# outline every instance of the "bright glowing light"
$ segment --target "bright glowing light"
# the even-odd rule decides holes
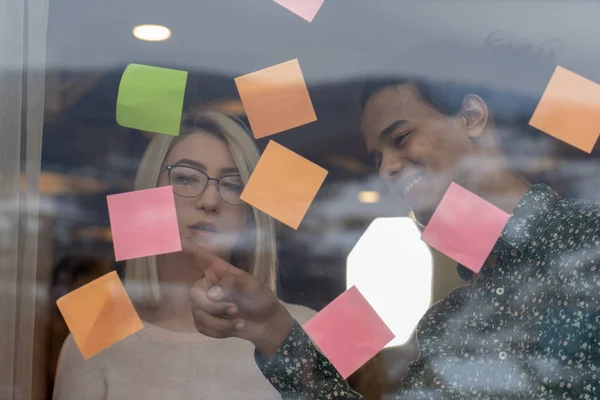
[[[133,31],[133,35],[137,38],[141,40],[150,41],[163,41],[168,39],[171,35],[170,29],[164,26],[158,25],[147,24],[134,27]]]
[[[397,337],[385,347],[401,346],[410,338],[419,320],[430,306],[432,290],[432,256],[426,244],[420,240],[420,233],[413,221],[408,218],[378,218],[372,222],[350,253],[347,260],[347,288],[356,285],[371,305],[394,333]]]
[[[358,197],[359,201],[363,203],[378,203],[380,200],[380,193],[375,191],[363,191],[359,192]]]

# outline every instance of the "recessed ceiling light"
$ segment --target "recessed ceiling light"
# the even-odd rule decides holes
[[[170,29],[161,25],[145,24],[134,27],[133,31],[133,35],[137,38],[141,40],[150,41],[163,41],[168,39],[171,35]]]
[[[363,191],[359,192],[358,197],[359,201],[363,203],[378,203],[380,200],[380,193],[376,191]]]

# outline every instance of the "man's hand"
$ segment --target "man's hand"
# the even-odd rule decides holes
[[[192,312],[198,331],[205,335],[218,338],[237,337],[250,341],[263,353],[268,356],[274,354],[288,334],[294,323],[293,319],[285,307],[280,303],[271,289],[251,275],[235,267],[223,260],[211,254],[206,250],[198,246],[190,254],[190,258],[204,269],[204,278],[194,283],[191,290]]]

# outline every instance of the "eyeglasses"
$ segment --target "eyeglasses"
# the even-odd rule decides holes
[[[169,165],[164,168],[168,173],[169,183],[172,187],[175,194],[181,197],[192,198],[200,196],[205,190],[210,181],[216,181],[219,195],[223,201],[231,205],[240,206],[245,204],[240,198],[244,185],[240,175],[236,175],[224,176],[220,178],[211,178],[204,172],[196,168],[184,165]]]

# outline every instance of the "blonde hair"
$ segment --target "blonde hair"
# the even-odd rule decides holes
[[[156,187],[163,163],[173,145],[187,135],[198,132],[205,132],[222,138],[227,144],[243,181],[247,182],[258,161],[260,154],[245,125],[238,119],[214,110],[199,110],[183,116],[179,137],[158,134],[150,142],[141,160],[134,183],[134,191]],[[242,236],[245,245],[233,252],[230,262],[235,266],[248,272],[276,292],[277,263],[275,231],[273,219],[254,207],[250,207],[252,211],[249,215],[247,228]],[[146,307],[158,307],[161,297],[156,256],[128,260],[125,267],[125,285],[136,305]]]

